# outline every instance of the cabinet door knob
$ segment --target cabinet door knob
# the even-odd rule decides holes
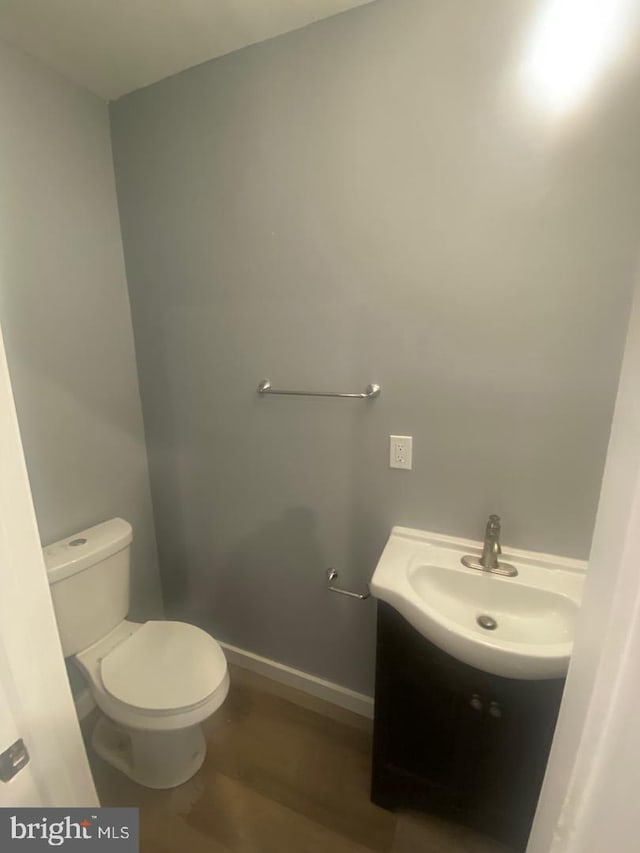
[[[498,718],[502,718],[502,711],[501,707],[498,702],[492,701],[489,708],[489,712],[492,717]]]
[[[471,698],[470,703],[471,708],[477,711],[481,711],[483,708],[483,703],[481,697],[477,694],[473,694]]]

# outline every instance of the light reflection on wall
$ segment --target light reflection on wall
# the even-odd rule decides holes
[[[545,0],[526,46],[522,69],[524,85],[532,99],[547,112],[554,116],[571,111],[582,103],[610,66],[623,52],[627,36],[637,19],[640,8],[640,0]]]

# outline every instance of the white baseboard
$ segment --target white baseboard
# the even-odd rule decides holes
[[[345,687],[236,647],[219,641],[224,650],[228,661],[243,668],[320,699],[324,700],[369,719],[373,719],[374,701],[372,697],[351,690]]]

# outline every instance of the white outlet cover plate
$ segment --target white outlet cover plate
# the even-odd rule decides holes
[[[408,470],[412,470],[412,436],[408,436],[390,435],[389,467]]]

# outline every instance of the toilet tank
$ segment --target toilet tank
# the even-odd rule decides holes
[[[47,546],[43,550],[53,603],[64,655],[67,657],[85,649],[106,635],[126,618],[129,607],[130,544],[132,539],[132,526],[124,519],[114,518]]]

